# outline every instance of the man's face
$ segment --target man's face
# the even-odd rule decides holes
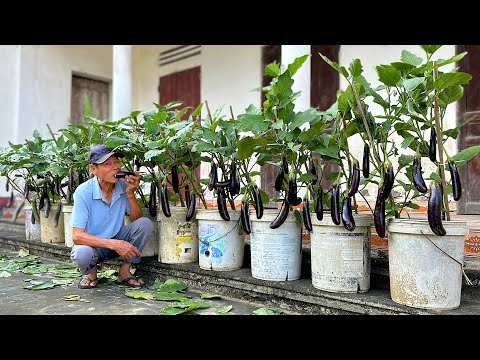
[[[121,168],[121,161],[119,160],[117,155],[113,155],[104,162],[100,164],[96,165],[90,164],[90,170],[96,175],[99,180],[104,181],[110,183],[116,183],[119,179],[115,178],[113,175],[117,173]]]

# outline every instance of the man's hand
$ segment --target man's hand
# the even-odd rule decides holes
[[[128,186],[127,185],[126,191],[127,195],[134,195],[136,190],[139,187],[141,177],[137,172],[135,176],[129,175],[126,176],[123,180]]]
[[[141,256],[141,253],[135,246],[128,242],[123,240],[115,240],[115,249],[114,249],[118,254],[126,259],[130,259],[135,257],[137,256]]]

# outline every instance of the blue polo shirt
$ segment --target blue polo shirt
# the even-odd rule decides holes
[[[130,207],[125,190],[127,186],[123,181],[118,181],[115,186],[111,204],[108,204],[101,190],[96,176],[78,186],[73,195],[73,206],[70,223],[71,227],[84,229],[86,233],[103,238],[111,239],[115,236],[123,225],[125,215],[130,215]]]

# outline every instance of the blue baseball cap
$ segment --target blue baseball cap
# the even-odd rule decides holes
[[[107,148],[104,144],[93,147],[90,151],[90,152],[88,156],[88,160],[89,164],[100,164],[104,162],[113,155],[116,155],[120,158],[124,157],[125,155],[121,152],[116,151],[115,152],[113,148]]]

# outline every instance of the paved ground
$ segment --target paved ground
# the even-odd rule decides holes
[[[113,284],[114,275],[108,276],[108,271],[95,289],[79,289],[77,285],[80,277],[70,278],[57,276],[65,273],[68,269],[51,269],[46,272],[28,274],[19,270],[5,270],[5,265],[32,258],[32,256],[21,257],[15,252],[0,248],[0,315],[159,315],[175,302],[141,298],[132,298],[126,295],[127,291],[136,290],[133,294],[154,297],[158,291],[151,284],[139,290]],[[278,314],[286,314],[280,310],[263,308],[259,305],[240,301],[222,296],[218,298],[201,298],[202,292],[188,288],[180,293],[190,296],[190,300],[203,302],[209,308],[200,308],[184,313],[188,315],[255,315],[254,311],[272,311]],[[39,290],[28,289],[32,284],[50,280],[44,285],[35,286],[48,286],[52,281],[57,282],[62,281],[67,283]],[[68,265],[72,264],[44,258],[37,257],[41,265],[53,264]],[[70,295],[80,297],[76,300],[67,300],[63,298]],[[172,311],[180,311],[182,308],[173,308]]]

